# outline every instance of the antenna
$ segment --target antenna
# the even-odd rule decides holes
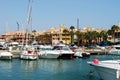
[[[8,22],[6,20],[6,24],[5,22],[6,27],[5,32],[8,32]]]
[[[79,30],[79,18],[77,18],[77,30]]]
[[[17,29],[19,32],[19,23],[17,21]]]

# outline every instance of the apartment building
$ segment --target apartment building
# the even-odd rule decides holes
[[[26,33],[26,31],[19,31],[11,32],[7,32],[4,34],[0,36],[0,39],[4,40],[8,42],[13,41],[17,42],[21,44],[22,43],[29,42],[33,41],[37,36],[37,41],[40,43],[47,43],[51,44],[55,45],[53,44],[58,44],[60,42],[67,43],[65,44],[70,44],[71,42],[71,37],[70,30],[67,26],[63,25],[58,26],[60,27],[52,27],[49,29],[44,31],[40,31],[30,32]],[[80,28],[80,32],[94,31],[95,30],[98,32],[102,31],[104,29],[100,28],[96,29],[93,28],[89,26],[88,27],[81,29]],[[77,39],[77,37],[75,34],[74,36],[74,40],[76,43]],[[66,33],[62,31],[66,30],[65,29],[69,31],[69,32]],[[75,28],[74,31],[75,32],[78,30]],[[29,36],[26,36],[27,35]]]

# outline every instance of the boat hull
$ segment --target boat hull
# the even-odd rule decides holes
[[[57,58],[60,59],[73,59],[74,58],[74,54],[62,54]]]
[[[42,54],[44,55],[40,55],[39,58],[43,58],[50,59],[56,59],[60,56],[56,54]]]
[[[106,80],[120,80],[120,60],[110,60],[100,61],[97,59],[98,60],[94,59],[93,62],[89,62],[87,63],[94,67],[96,71],[99,75],[101,79]]]
[[[53,59],[57,59],[59,56],[60,55],[59,52],[51,50],[47,51],[40,51],[39,54],[39,58],[44,58]]]
[[[1,52],[0,55],[0,59],[5,60],[11,60],[13,56],[13,54],[9,52]]]
[[[0,59],[3,60],[12,60],[12,56],[1,56]]]
[[[84,52],[75,52],[74,57],[85,58],[86,58],[90,57],[90,53]]]
[[[27,51],[23,51],[20,55],[20,59],[29,60],[34,60],[38,59],[38,55],[36,53],[35,55],[33,51],[31,52]]]
[[[120,45],[114,45],[112,49],[110,50],[109,50],[108,54],[111,55],[120,55]]]
[[[114,50],[116,51],[112,51],[108,52],[108,55],[120,55],[120,50]]]
[[[86,53],[82,53],[82,57],[85,58],[90,57],[90,54]]]
[[[101,79],[106,80],[120,80],[120,77],[118,73],[120,73],[120,70],[110,69],[111,68],[99,67],[101,66],[97,67],[99,66],[94,66],[94,67],[99,75]]]
[[[33,55],[25,54],[20,54],[20,59],[29,60],[34,60],[38,59],[37,55]]]

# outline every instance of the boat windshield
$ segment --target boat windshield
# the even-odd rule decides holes
[[[54,46],[52,50],[70,50],[68,47],[64,46]]]
[[[54,46],[52,50],[61,50],[61,47],[59,46]]]
[[[41,48],[41,50],[53,50],[50,48]]]
[[[120,49],[120,47],[115,47],[115,49]]]
[[[63,47],[63,50],[71,50],[67,47]]]

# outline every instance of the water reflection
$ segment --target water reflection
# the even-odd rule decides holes
[[[24,60],[20,60],[20,65],[22,70],[23,69],[26,71],[32,71],[37,70],[41,71],[39,70],[46,72],[58,73],[59,72],[64,72],[70,69],[73,69],[71,70],[75,69],[76,62],[75,64],[74,60],[64,60],[60,59],[62,60],[54,59],[41,59],[37,61],[30,61]]]
[[[12,61],[10,60],[0,60],[0,68],[3,70],[10,70],[12,67],[12,63],[11,65]]]
[[[64,72],[71,68],[71,69],[73,69],[72,66],[73,68],[74,64],[72,60],[65,60],[51,59],[40,59],[39,62],[39,69],[43,70],[41,71],[48,72],[54,74],[55,73]]]
[[[48,59],[44,60],[41,59],[39,62],[39,67],[42,71],[49,72],[55,72],[59,71],[59,69],[61,65],[60,61],[58,60],[46,60]]]
[[[0,79],[2,78],[2,79],[4,78],[5,79],[6,77],[11,77],[11,74],[10,73],[12,72],[12,61],[6,61],[6,60],[4,61],[4,60],[0,60]],[[5,78],[4,77],[5,77]]]
[[[21,65],[22,69],[27,70],[25,71],[29,71],[36,70],[37,69],[38,63],[35,59],[35,61],[24,60],[20,60]]]

